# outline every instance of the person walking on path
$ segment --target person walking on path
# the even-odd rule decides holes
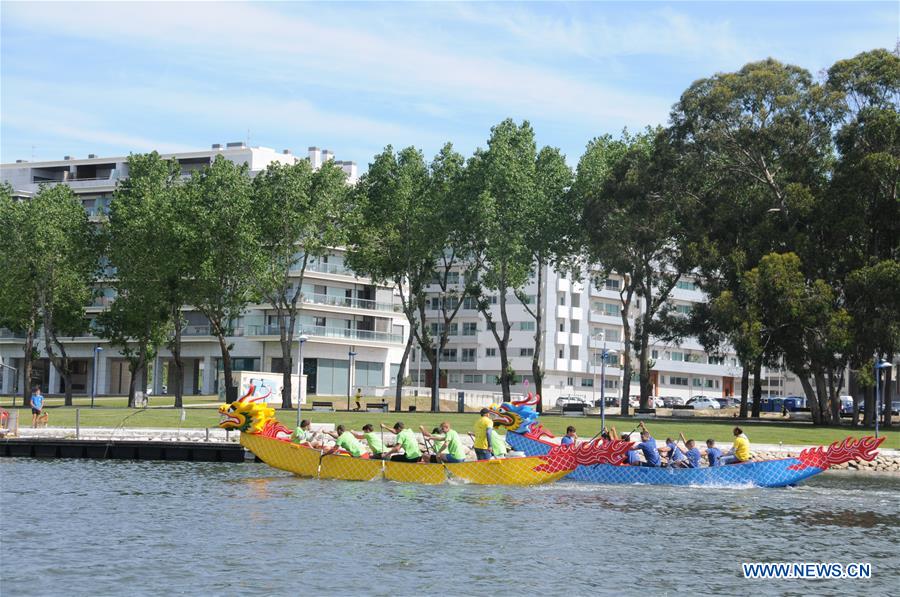
[[[41,389],[39,385],[35,385],[30,398],[30,405],[32,413],[32,427],[36,428],[43,413],[43,409],[44,397],[41,393]]]

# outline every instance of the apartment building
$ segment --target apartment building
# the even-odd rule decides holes
[[[308,339],[302,347],[308,394],[345,395],[349,386],[374,387],[390,385],[396,380],[408,330],[393,289],[375,284],[368,278],[357,276],[344,265],[344,252],[337,247],[327,256],[309,263],[305,274],[303,303],[297,329]],[[21,162],[0,165],[0,178],[11,185],[16,196],[26,201],[45,184],[66,184],[76,193],[93,222],[102,223],[117,183],[128,176],[126,156],[105,158],[91,155],[82,160],[67,156],[59,161]],[[72,389],[74,394],[90,394],[94,383],[96,395],[121,395],[127,392],[130,381],[127,364],[120,353],[101,338],[92,334],[64,340],[73,362]],[[234,369],[279,372],[283,367],[277,320],[270,304],[251,305],[234,325],[235,335],[231,340]],[[187,325],[183,332],[184,386],[188,394],[216,394],[222,353],[206,319],[196,310],[186,305],[183,312]],[[247,163],[253,176],[272,162],[291,164],[305,158],[316,168],[335,157],[329,150],[310,147],[306,156],[296,156],[288,150],[278,151],[263,147],[249,147],[240,142],[212,146],[209,150],[164,155],[179,162],[185,177],[220,155],[236,163]],[[18,380],[5,368],[0,368],[0,393],[8,395],[25,384],[22,370],[24,341],[22,335],[0,328],[0,356],[5,364],[18,370]],[[63,380],[47,358],[41,332],[35,339],[39,357],[34,364],[33,383],[41,383],[46,393],[63,393]],[[169,387],[171,354],[164,347],[152,367],[163,374],[153,376],[154,393],[165,393]],[[87,307],[87,318],[93,318],[116,299],[113,288],[98,287],[94,302]],[[357,178],[356,162],[337,161],[352,184]]]
[[[558,273],[548,267],[544,273],[544,339],[542,350],[545,400],[552,400],[561,395],[578,395],[599,400],[602,354],[604,348],[612,354],[608,359],[604,379],[606,395],[620,396],[624,381],[621,363],[624,349],[619,290],[623,280],[614,274],[599,288]],[[739,395],[742,370],[734,354],[708,354],[695,338],[686,338],[677,343],[667,344],[655,340],[651,344],[653,395],[689,398],[696,395],[721,396]],[[448,345],[441,355],[441,386],[499,393],[500,360],[493,335],[471,299],[466,299],[450,328]],[[507,298],[512,331],[508,354],[518,378],[512,392],[521,393],[534,388],[531,370],[534,351],[535,320],[515,296]],[[691,277],[684,277],[678,283],[670,299],[676,311],[687,315],[695,304],[706,299]],[[416,351],[410,364],[410,375],[429,385],[432,378],[430,364]],[[430,286],[428,318],[435,332],[440,330],[438,307],[441,299],[439,286]],[[537,287],[535,282],[525,288],[526,301],[536,302]],[[640,301],[636,299],[628,316],[633,325],[640,312]],[[631,395],[640,394],[636,372],[629,383]],[[499,307],[492,306],[495,319],[499,321]],[[581,279],[592,279],[587,270]]]

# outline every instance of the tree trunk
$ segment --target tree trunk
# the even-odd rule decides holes
[[[884,371],[884,384],[882,392],[883,407],[883,427],[886,429],[890,428],[892,424],[892,401],[893,391],[892,368],[886,368]],[[890,355],[890,360],[893,361],[893,355]]]
[[[147,388],[148,376],[148,371],[150,359],[150,355],[148,354],[143,366],[140,371],[141,371],[140,380],[140,385],[141,391],[146,393]]]
[[[632,342],[632,331],[628,314],[630,310],[631,295],[630,293],[627,302],[622,300],[622,307],[621,316],[623,324],[623,385],[620,403],[620,414],[627,417],[629,413],[629,406],[630,386],[632,374],[632,360],[631,356]]]
[[[650,370],[649,363],[649,335],[650,321],[652,317],[651,305],[651,301],[645,297],[645,310],[640,327],[638,331],[640,349],[639,354],[640,376],[640,408],[645,409],[649,408],[649,399],[651,392]]]
[[[762,358],[758,358],[754,363],[753,376],[753,397],[751,415],[754,418],[759,418],[761,409],[761,380]]]
[[[863,426],[868,427],[874,425],[876,407],[875,392],[874,386],[864,388],[864,407]]]
[[[834,374],[832,370],[829,370],[827,375],[828,397],[832,421],[836,425],[840,425],[842,420],[841,417],[841,405],[838,388],[835,384]],[[838,385],[840,385],[840,380],[839,378]]]
[[[538,260],[537,269],[537,293],[536,308],[534,314],[536,326],[534,353],[532,361],[532,372],[534,380],[535,390],[537,396],[542,396],[543,390],[542,386],[543,378],[543,371],[540,364],[544,336],[543,333],[543,311],[542,304],[544,299],[543,284],[543,275],[544,267],[542,263]],[[542,400],[538,400],[536,411],[542,413]]]
[[[292,349],[290,341],[286,339],[282,331],[282,336],[280,341],[282,352],[282,409],[292,409],[292,374],[295,369],[295,365],[292,359]],[[300,399],[300,393],[298,389],[298,402]],[[301,379],[299,383],[303,383]]]
[[[402,409],[402,392],[404,385],[404,375],[414,339],[414,335],[410,333],[404,352],[401,359],[399,371],[397,377],[395,393],[395,410],[399,413]]]
[[[816,371],[814,375],[815,386],[818,402],[821,420],[821,423],[826,424],[831,424],[831,412],[828,406],[827,395],[827,385],[825,381],[825,377],[823,371]]]
[[[217,325],[217,338],[219,343],[222,356],[226,403],[233,403],[237,398],[237,389],[234,385],[232,377],[232,372],[230,351],[227,344],[227,339]]]
[[[64,395],[65,397],[64,402],[65,406],[72,406],[72,397],[71,378],[69,370],[69,360],[64,346],[58,339],[52,325],[52,318],[45,313],[43,321],[45,341],[45,349],[52,365],[59,373],[65,385]],[[54,345],[59,351],[59,357],[54,353]]]
[[[750,378],[750,369],[749,364],[742,362],[741,392],[741,396],[739,416],[742,419],[746,419],[748,415],[748,405]]]
[[[135,408],[135,393],[140,365],[136,363],[129,362],[130,379],[129,384],[128,397],[127,404],[128,408]]]
[[[811,414],[814,424],[822,424],[822,418],[817,396],[809,380],[808,374],[805,372],[795,372],[802,386],[809,405],[810,406]]]
[[[23,399],[23,406],[27,406],[31,391],[31,383],[33,368],[34,338],[35,334],[35,327],[33,324],[26,332],[26,340],[24,348],[23,378],[23,382],[21,390]],[[46,387],[42,390],[46,391]]]
[[[175,327],[174,336],[170,349],[173,357],[174,372],[169,367],[167,384],[174,394],[174,408],[181,408],[183,405],[183,361],[181,356],[182,344],[182,322],[180,312],[180,306],[175,306],[173,310],[173,319]],[[216,375],[216,370],[211,374]],[[161,375],[161,371],[157,374]]]

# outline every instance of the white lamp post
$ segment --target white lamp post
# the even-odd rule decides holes
[[[875,429],[875,437],[878,438],[879,426],[879,419],[883,413],[882,402],[882,390],[880,386],[880,369],[888,369],[892,368],[892,363],[882,360],[875,365],[876,397]]]
[[[303,344],[308,340],[308,336],[302,333],[302,329],[298,339],[298,347],[297,370],[298,378],[297,401],[297,427],[299,428],[301,420],[301,401],[304,389],[303,387],[304,383],[303,376],[304,369],[303,360]]]
[[[601,354],[602,361],[601,362],[601,432],[605,427],[605,368],[608,357],[618,354],[615,350],[607,350],[605,340],[604,342],[603,351]]]
[[[95,407],[94,406],[94,401],[96,393],[97,379],[97,375],[99,354],[103,349],[97,345],[94,350],[94,357],[92,377],[91,396],[91,408]]]

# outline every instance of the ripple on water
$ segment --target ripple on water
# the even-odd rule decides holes
[[[737,594],[834,594],[859,591],[852,581],[756,581],[751,588],[740,575],[740,561],[872,561],[876,576],[865,584],[866,595],[895,593],[899,565],[900,515],[896,506],[900,479],[822,475],[794,489],[625,487],[564,483],[532,488],[489,487],[461,484],[433,487],[380,482],[363,483],[305,480],[256,464],[120,462],[5,459],[0,462],[4,514],[12,504],[37,504],[40,516],[4,516],[0,555],[4,561],[30,562],[28,566],[2,566],[3,593],[22,595],[70,594],[79,595],[189,593],[265,595],[291,593],[401,595],[440,594],[592,594],[609,592]]]

